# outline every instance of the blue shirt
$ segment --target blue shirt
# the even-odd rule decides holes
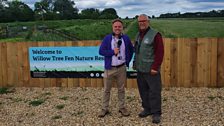
[[[120,47],[118,47],[118,43],[119,39],[113,36],[112,35],[112,39],[111,46],[113,51],[115,47],[116,48],[119,48],[119,53],[117,55],[113,55],[112,57],[112,61],[111,65],[113,66],[117,66],[122,64],[126,62],[125,57],[125,46],[124,41],[125,40],[121,39],[122,43],[121,43]]]
[[[115,56],[114,51],[111,46],[112,38],[112,34],[108,34],[110,35],[105,36],[102,42],[99,50],[99,54],[103,56],[104,56],[104,65],[105,69],[111,69],[112,63],[112,56]],[[131,60],[133,55],[133,51],[134,49],[132,44],[131,41],[127,35],[122,35],[121,37],[123,40],[125,47],[125,62],[127,67],[129,67],[129,64]]]

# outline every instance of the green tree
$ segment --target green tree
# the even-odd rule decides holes
[[[80,18],[85,19],[98,19],[99,15],[100,15],[100,11],[97,9],[92,8],[88,8],[83,10],[82,9],[80,16]]]
[[[224,17],[224,10],[219,10],[221,18],[222,17]]]
[[[106,8],[100,13],[100,17],[98,18],[105,19],[114,19],[119,17],[117,14],[116,10],[113,8]]]
[[[11,16],[11,15],[7,6],[8,6],[8,4],[7,0],[0,0],[0,22],[7,22],[12,21]]]
[[[54,8],[53,11],[59,15],[60,19],[71,19],[78,18],[78,10],[75,6],[74,8],[75,4],[74,1],[68,0],[55,0],[54,5],[53,3]]]
[[[34,13],[32,9],[27,5],[24,3],[20,1],[12,1],[8,3],[8,9],[9,14],[11,14],[10,18],[14,21],[32,21],[34,18]]]
[[[35,8],[34,13],[35,11],[35,16],[36,20],[54,20],[59,19],[59,18],[55,12],[53,12],[53,2],[55,1],[51,0],[41,0],[40,2],[36,2],[35,4]]]

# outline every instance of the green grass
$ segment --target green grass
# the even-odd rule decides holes
[[[138,31],[138,23],[136,19],[131,27],[130,25],[130,27],[126,34],[133,40],[134,38],[135,40],[135,37]]]
[[[34,106],[38,106],[45,102],[45,101],[41,99],[37,99],[37,100],[30,101],[29,104],[30,105]]]
[[[29,41],[66,41],[66,39],[57,35],[50,33],[45,33],[41,32],[37,31],[39,32],[35,32],[31,38],[32,39],[26,40]]]
[[[49,28],[55,29],[61,31],[63,31],[74,36],[80,40],[101,40],[107,34],[111,33],[112,31],[111,20],[93,20],[85,19],[81,20],[80,19],[76,20],[72,20],[52,21],[47,21],[43,22],[39,21],[35,22],[27,22],[27,24],[23,22],[20,22],[0,24],[0,27],[8,25],[8,26],[13,27],[21,27],[25,26],[29,29],[35,29],[33,33],[31,38],[27,40],[24,38],[26,38],[30,31],[31,30],[26,31],[28,32],[17,36],[17,38],[21,38],[19,39],[12,39],[14,38],[0,40],[0,42],[17,41],[65,41],[69,40],[58,35],[56,35],[49,33],[44,33],[38,30],[39,25],[40,26],[46,26]],[[124,23],[124,27],[126,27],[130,24],[131,20],[125,20]],[[21,39],[22,38],[23,38],[25,39]]]
[[[8,92],[8,88],[4,87],[3,87],[1,88],[0,89],[0,94],[7,94]]]
[[[29,29],[34,29],[30,38],[29,37],[31,30],[24,31],[20,33],[14,38],[0,39],[0,42],[4,42],[37,41],[67,41],[68,39],[56,34],[50,33],[45,33],[37,30],[39,26],[47,27],[62,31],[72,35],[81,40],[102,40],[106,34],[108,34],[112,32],[111,20],[100,20],[80,19],[75,20],[71,20],[49,21],[23,22],[5,23],[0,23],[0,27],[7,26],[5,25],[16,27],[20,27],[25,26]],[[224,37],[224,17],[219,18],[180,18],[158,19],[151,19],[151,24],[152,28],[160,32],[164,37],[171,38],[175,38],[179,37],[184,38],[190,38],[213,37]],[[131,19],[127,20],[124,20],[124,27],[129,29],[126,32],[132,40],[134,39],[136,34],[138,31],[138,24],[136,19],[132,20]],[[129,25],[132,23],[133,21],[133,25]],[[17,28],[12,28],[15,29]]]
[[[212,101],[217,97],[213,96],[208,96],[208,100],[209,99]]]
[[[52,117],[53,120],[62,118],[62,116],[61,115],[57,115]]]
[[[70,115],[74,116],[83,116],[85,114],[84,111],[77,111],[79,112],[75,112]]]
[[[30,39],[25,39],[26,36],[25,35],[23,39],[22,36],[20,36],[17,38],[16,38],[0,39],[0,42],[29,42],[44,41],[66,41],[68,40],[60,36],[50,33],[45,33],[38,31],[34,33]]]
[[[12,93],[16,91],[7,87],[0,87],[0,94],[3,94]]]
[[[56,109],[60,109],[59,110],[64,108],[66,106],[63,104],[59,104],[61,105],[57,105],[56,108]]]
[[[151,19],[150,24],[152,28],[160,32],[163,36],[163,37],[170,38],[194,38],[213,37],[224,37],[224,18],[188,18],[190,19],[182,18],[176,18],[174,19]],[[138,29],[138,25],[136,21],[135,23],[132,27],[127,33],[131,38],[132,39],[134,39]]]
[[[0,39],[0,42],[22,42],[26,41],[25,38],[9,38],[5,39]]]
[[[168,20],[162,19],[164,20],[152,20],[151,23],[152,27],[158,31],[161,32],[164,37],[171,38],[186,38],[211,37],[224,37],[224,23],[219,20],[204,20],[200,19],[199,21],[198,19],[192,20],[194,19],[190,20],[184,19],[180,20],[166,19]],[[224,21],[223,19],[222,21]]]

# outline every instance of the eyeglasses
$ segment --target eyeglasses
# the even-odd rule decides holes
[[[137,22],[146,22],[148,20],[140,20]]]

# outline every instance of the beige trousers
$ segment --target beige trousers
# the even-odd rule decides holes
[[[112,86],[112,80],[115,79],[115,81],[117,84],[118,92],[119,108],[120,109],[125,108],[125,85],[127,81],[126,78],[126,65],[124,65],[118,68],[114,67],[113,68],[109,70],[105,70],[104,73],[104,85],[103,100],[102,109],[107,110],[109,109],[110,93]]]

